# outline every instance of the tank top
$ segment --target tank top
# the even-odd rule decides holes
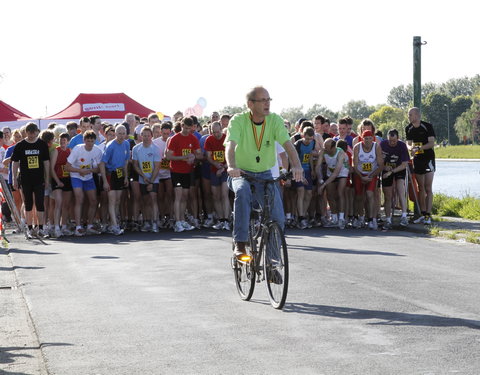
[[[374,171],[378,167],[376,155],[376,147],[378,147],[378,143],[374,142],[372,148],[369,152],[364,152],[364,146],[363,142],[362,142],[359,147],[358,161],[359,159],[358,168],[362,175],[368,175]]]
[[[295,146],[299,155],[299,157],[302,167],[305,171],[309,171],[311,168],[310,163],[311,153],[314,149],[315,145],[315,143],[313,140],[309,145],[305,145],[302,141],[303,140],[298,140],[295,144]]]
[[[56,163],[54,167],[55,172],[57,176],[59,179],[63,178],[70,177],[70,173],[65,169],[65,164],[66,166],[68,156],[70,155],[71,149],[67,148],[66,150],[62,150],[62,149],[59,145],[56,149],[58,153]]]
[[[343,151],[339,148],[336,148],[336,151],[333,157],[324,152],[324,156],[327,167],[327,177],[330,177],[333,173],[334,172],[338,162],[337,158],[340,151]],[[344,158],[342,162],[342,167],[337,177],[347,177],[349,173],[348,162],[348,156],[344,153]]]

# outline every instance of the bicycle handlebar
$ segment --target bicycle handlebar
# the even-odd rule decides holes
[[[265,183],[265,184],[279,182],[277,181],[283,180],[285,181],[293,178],[293,173],[290,171],[281,173],[278,178],[270,179],[261,179],[251,175],[248,173],[244,171],[242,171],[241,176],[250,182],[254,182]]]

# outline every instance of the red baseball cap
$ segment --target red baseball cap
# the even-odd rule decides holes
[[[368,130],[364,131],[362,134],[362,138],[369,137],[374,137],[374,133],[373,135],[372,131]]]

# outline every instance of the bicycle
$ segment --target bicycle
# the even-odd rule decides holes
[[[251,257],[249,261],[238,260],[234,255],[232,259],[232,266],[237,290],[242,300],[249,301],[253,294],[256,282],[266,281],[266,285],[271,305],[276,309],[282,309],[285,303],[288,290],[289,274],[288,251],[283,231],[279,224],[271,219],[270,215],[274,194],[270,194],[278,181],[292,179],[292,174],[288,173],[274,179],[266,180],[259,179],[247,174],[241,176],[249,182],[252,190],[252,206],[249,224],[249,239],[246,245],[246,252]],[[255,199],[255,187],[254,182],[263,185],[263,205]]]

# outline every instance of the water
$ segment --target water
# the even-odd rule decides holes
[[[442,193],[451,196],[461,198],[467,195],[474,196],[480,199],[480,160],[470,161],[452,161],[436,160],[436,170],[433,183],[433,193]]]

